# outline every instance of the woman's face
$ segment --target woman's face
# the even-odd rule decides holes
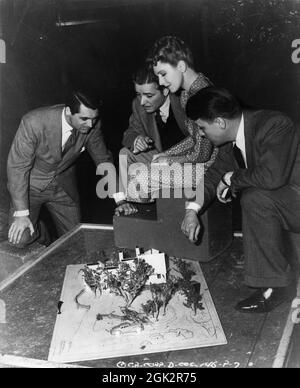
[[[158,76],[160,85],[164,86],[169,89],[171,93],[175,93],[176,92],[182,87],[183,83],[183,75],[182,71],[179,70],[179,68],[178,64],[175,66],[171,65],[171,64],[158,61],[156,65],[153,67],[154,73]]]

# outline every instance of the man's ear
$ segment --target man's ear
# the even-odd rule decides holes
[[[72,114],[70,109],[67,105],[65,109],[65,114],[69,116]]]
[[[177,69],[181,72],[183,73],[186,72],[187,68],[187,65],[185,61],[181,60],[180,60],[177,65]]]
[[[218,117],[214,120],[215,122],[215,123],[219,125],[221,129],[226,129],[226,122],[222,117]]]

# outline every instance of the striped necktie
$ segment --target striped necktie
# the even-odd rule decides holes
[[[77,131],[74,129],[72,129],[71,133],[65,144],[64,148],[62,152],[62,155],[64,155],[75,145],[77,138]]]

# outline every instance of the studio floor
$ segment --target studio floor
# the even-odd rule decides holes
[[[276,358],[290,309],[290,302],[284,303],[272,312],[264,314],[243,314],[235,311],[234,306],[239,300],[248,296],[250,290],[243,284],[243,268],[242,237],[235,237],[231,246],[215,259],[208,263],[202,263],[201,267],[227,340],[227,344],[194,349],[173,351],[135,356],[112,358],[80,362],[76,364],[93,367],[118,367],[120,362],[127,366],[167,366],[171,363],[176,367],[188,367],[195,364],[199,367],[221,368],[225,367],[236,368],[271,368]],[[0,324],[0,354],[46,361],[52,336],[66,265],[86,262],[86,252],[102,248],[108,254],[114,251],[113,230],[104,230],[82,229],[41,252],[36,253],[37,263],[13,281],[5,284],[5,279],[0,284],[0,298],[6,303],[6,323]],[[296,327],[293,333],[292,340],[282,366],[296,368],[300,366],[299,347],[299,328]]]

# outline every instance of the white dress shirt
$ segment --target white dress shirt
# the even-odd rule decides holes
[[[247,166],[246,151],[245,142],[244,123],[244,118],[243,113],[242,115],[238,130],[235,143],[236,145],[240,150],[242,154],[243,159],[245,163],[246,168]]]
[[[65,107],[62,112],[62,152],[64,149],[64,147],[69,137],[70,136],[73,129],[73,127],[69,125],[69,124],[66,119],[65,114]]]

